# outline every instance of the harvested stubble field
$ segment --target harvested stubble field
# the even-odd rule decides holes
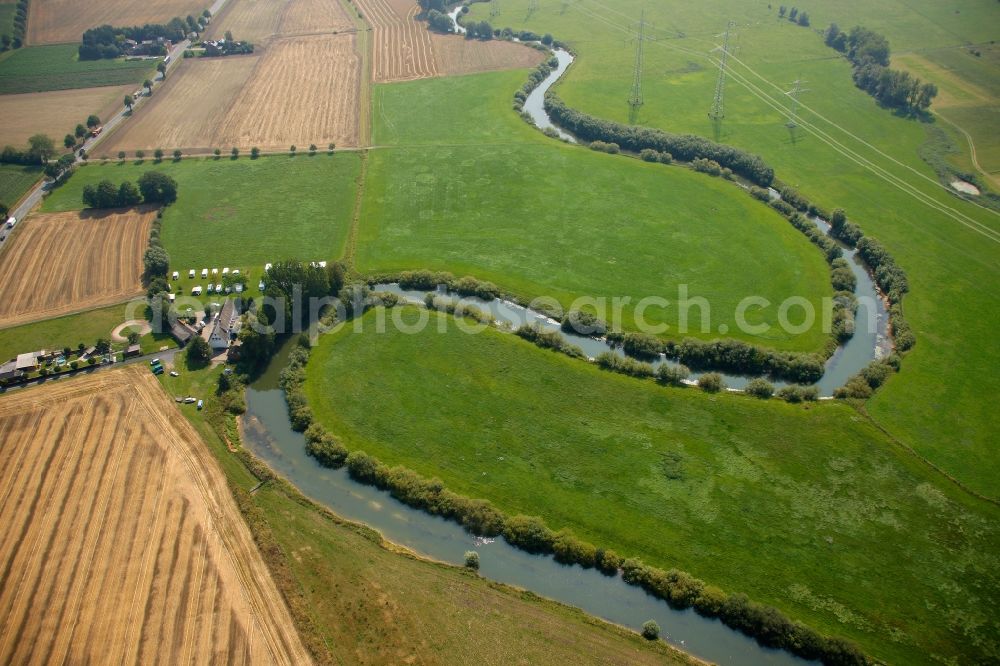
[[[495,40],[486,42],[478,40],[468,40],[457,36],[436,34],[431,36],[437,72],[441,75],[450,76],[508,69],[532,68],[538,65],[545,57],[543,53],[535,49],[512,42]]]
[[[223,11],[212,23],[206,35],[211,39],[222,37],[227,30],[232,32],[235,37],[263,45],[272,37],[351,31],[355,26],[338,0],[230,0]]]
[[[202,0],[88,0],[84,2],[77,0],[33,0],[30,4],[28,20],[28,43],[33,44],[64,43],[78,41],[85,30],[101,25],[130,26],[151,23],[164,23],[177,16],[183,17],[189,14],[197,16],[210,4]]]
[[[0,146],[5,145],[23,146],[29,137],[37,133],[44,133],[61,142],[61,138],[86,119],[89,114],[96,114],[102,118],[111,117],[121,106],[123,97],[135,89],[135,85],[126,85],[22,94],[0,95],[0,117],[3,121],[0,125]]]
[[[412,0],[357,0],[357,5],[373,28],[374,40],[372,69],[374,81],[380,83],[431,77],[439,74],[431,36],[425,23],[418,22],[415,18],[419,12],[419,6]]]
[[[260,56],[236,57],[183,63],[182,67],[136,116],[100,148],[100,154],[113,155],[120,150],[165,148],[205,153],[216,146],[227,152],[235,145],[245,152],[256,146],[265,150],[283,150],[294,144],[304,148],[313,143],[324,148],[330,141],[339,146],[358,146],[360,61],[355,48],[354,34],[309,36],[274,40]]]
[[[155,209],[135,209],[126,211],[106,212],[99,215],[86,211],[36,215],[25,221],[12,237],[13,246],[6,249],[0,257],[0,327],[7,327],[119,302],[141,293],[142,255],[147,245]]]
[[[151,99],[132,118],[100,145],[97,152],[104,155],[114,156],[119,150],[144,150],[184,148],[191,152],[208,152],[217,145],[219,125],[250,77],[261,58],[257,55],[221,58],[191,59],[183,61]]]
[[[0,542],[0,661],[7,663],[307,663],[310,659],[213,457],[146,370],[135,367],[23,391],[0,400],[0,526],[9,537]]]

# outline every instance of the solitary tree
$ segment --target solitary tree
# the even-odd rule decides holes
[[[239,155],[240,150],[236,147],[232,147],[231,153],[232,159],[237,159]]]
[[[99,338],[95,344],[95,349],[96,353],[101,354],[106,354],[111,351],[111,346],[110,341],[104,338]]]
[[[251,157],[252,159],[256,159],[259,157],[260,153],[260,149],[257,147],[252,147],[251,152]]]
[[[317,147],[314,143],[309,146],[310,155],[315,155],[316,151],[317,151]]]
[[[151,90],[153,86],[153,82],[149,79],[146,79],[143,83],[143,87],[146,88],[148,94],[151,94]]]
[[[478,551],[466,551],[464,558],[465,566],[470,569],[474,570],[478,570],[480,567],[480,559]]]
[[[124,150],[120,150],[117,155],[119,161],[123,161],[126,159],[127,155],[125,151]]]
[[[189,359],[199,364],[208,362],[211,357],[211,350],[206,340],[200,336],[194,336],[189,346],[187,354]]]
[[[170,204],[177,200],[177,182],[169,176],[159,171],[149,171],[140,176],[138,183],[139,187],[144,199],[148,203],[157,203]]]
[[[128,334],[127,339],[129,344],[132,345],[139,343],[140,336],[138,332],[133,330]]]
[[[331,142],[328,145],[328,151],[332,153],[335,149],[335,143]]]
[[[53,140],[45,134],[36,134],[29,138],[28,156],[38,163],[43,164],[47,162],[55,154],[56,150]]]
[[[157,162],[161,161],[163,159],[164,155],[164,150],[160,148],[158,148],[154,150],[154,157]]]
[[[181,160],[182,156],[182,151],[179,149],[175,149],[173,152],[173,156],[175,161],[177,161]]]
[[[135,155],[138,160],[140,160],[144,159],[145,155],[145,154],[144,150],[139,149],[141,150],[136,150]]]
[[[88,132],[86,127],[82,124],[77,124],[76,129],[75,127],[74,133],[76,137],[82,138],[86,136]]]
[[[86,123],[87,127],[92,129],[96,127],[100,126],[101,122],[99,117],[92,114],[88,116]]]
[[[68,149],[72,149],[76,144],[76,137],[71,134],[67,134],[64,138],[64,146]]]
[[[219,158],[220,154],[221,156],[221,151],[219,148],[215,148],[213,152],[215,158]]]
[[[297,150],[297,148],[293,143],[290,148],[290,154],[294,156]]]
[[[162,61],[157,64],[156,70],[160,73],[162,78],[165,79],[166,75],[166,64]]]
[[[133,99],[131,95],[126,95],[124,98],[124,105],[131,113],[133,106]]]

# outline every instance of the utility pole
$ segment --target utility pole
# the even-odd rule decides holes
[[[724,116],[724,90],[730,43],[731,36],[735,33],[735,21],[729,21],[724,35],[719,71],[712,107],[709,113],[709,117],[714,121],[719,122]]]
[[[538,9],[538,0],[529,0],[528,9],[528,18]]]

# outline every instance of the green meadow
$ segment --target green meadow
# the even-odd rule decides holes
[[[895,663],[913,663],[929,656],[979,663],[1000,657],[995,609],[1000,597],[996,568],[1000,549],[997,507],[972,499],[889,440],[877,428],[841,403],[797,405],[733,395],[710,396],[695,389],[673,389],[599,370],[596,366],[537,348],[511,334],[489,329],[474,335],[457,330],[454,319],[434,314],[422,333],[402,332],[391,322],[378,334],[376,318],[392,316],[407,325],[417,322],[416,308],[367,313],[360,333],[351,325],[322,339],[308,363],[306,391],[314,416],[352,450],[363,450],[390,465],[402,464],[464,495],[489,499],[507,514],[539,515],[554,529],[569,527],[584,540],[661,567],[684,569],[706,581],[773,605],[825,632],[851,637],[876,657]]]
[[[136,181],[146,170],[159,170],[172,176],[178,183],[178,201],[165,210],[161,239],[171,258],[171,269],[186,275],[188,270],[223,266],[262,269],[265,263],[291,258],[307,261],[333,260],[343,253],[353,211],[361,161],[357,153],[337,153],[333,155],[248,157],[212,159],[192,159],[133,162],[95,162],[82,168],[44,201],[43,212],[82,209],[82,187],[108,179],[117,184],[125,180]]]
[[[22,48],[0,55],[0,94],[11,94],[106,86],[115,86],[133,83],[137,85],[154,74],[157,60],[126,60],[122,59],[83,61],[77,59],[77,44],[58,44]]]
[[[526,0],[505,0],[496,25],[551,33],[570,44],[580,56],[557,91],[569,105],[603,118],[626,121],[635,47],[627,32],[644,6],[654,40],[647,43],[644,73],[645,104],[638,114],[638,123],[711,137],[756,152],[776,168],[777,177],[825,208],[843,207],[866,233],[883,242],[908,274],[911,290],[905,301],[907,318],[918,337],[917,347],[907,356],[903,369],[865,407],[893,435],[982,494],[1000,497],[996,479],[1000,472],[989,397],[1000,392],[1000,375],[983,369],[1000,367],[1000,348],[991,342],[1000,300],[996,292],[981,287],[1000,281],[1000,246],[990,231],[1000,230],[1000,216],[960,200],[939,185],[933,172],[917,155],[928,134],[920,121],[898,117],[853,86],[850,65],[823,44],[819,30],[832,20],[847,28],[859,23],[884,30],[895,50],[991,40],[1000,7],[984,0],[943,4],[925,0],[914,3],[833,2],[809,7],[813,28],[804,28],[777,18],[777,3],[729,1],[709,8],[699,3],[664,6],[626,0],[611,5],[593,0],[565,3],[544,3],[529,17]],[[706,54],[720,42],[727,15],[738,23],[735,55],[725,93],[726,118],[715,128],[708,117],[718,72]],[[785,125],[792,102],[785,94],[795,80],[805,80],[800,119],[824,134],[818,137],[801,126],[792,133]],[[471,19],[489,18],[486,5],[472,5]]]
[[[729,182],[680,167],[646,163],[627,157],[602,154],[548,139],[519,119],[510,109],[510,96],[526,78],[524,70],[381,86],[375,88],[375,149],[371,154],[356,252],[357,268],[364,273],[429,268],[488,279],[525,298],[554,297],[566,308],[578,297],[629,298],[623,326],[631,329],[635,304],[648,295],[668,299],[671,305],[649,307],[644,316],[649,323],[669,325],[664,336],[716,338],[720,331],[767,346],[806,351],[820,350],[826,338],[819,324],[796,336],[777,327],[778,304],[793,295],[807,298],[815,312],[822,312],[821,297],[833,295],[823,255],[783,218]],[[705,298],[711,306],[711,330],[701,331],[695,322],[686,330],[680,325],[679,288],[684,287],[690,298]],[[735,316],[741,298],[763,296],[773,305],[749,313],[752,323],[768,323],[770,331],[759,336],[738,331]],[[700,310],[692,309],[691,320],[697,322]]]
[[[19,199],[26,194],[41,177],[41,168],[37,167],[9,164],[0,164],[0,202],[12,208]]]

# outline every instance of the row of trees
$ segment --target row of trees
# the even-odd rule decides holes
[[[798,8],[794,7],[789,8],[783,5],[779,6],[779,17],[786,18],[790,21],[804,27],[808,27],[810,24],[810,19],[808,13],[804,11],[800,11]]]
[[[83,203],[89,208],[110,208],[132,206],[142,203],[167,205],[177,200],[177,183],[173,178],[161,172],[150,171],[143,174],[138,180],[138,186],[130,181],[126,181],[117,186],[108,180],[101,181],[98,185],[85,185],[82,194]]]
[[[27,19],[29,4],[29,0],[17,0],[12,26],[12,34],[5,33],[0,36],[0,51],[6,51],[12,48],[17,49],[23,45],[26,33]]]
[[[44,134],[37,134],[30,137],[26,149],[19,149],[7,144],[0,153],[0,162],[12,164],[33,165],[44,165],[56,154],[56,148],[52,139]]]
[[[597,118],[570,108],[552,91],[546,94],[545,109],[558,124],[584,141],[602,141],[618,144],[622,149],[637,153],[645,149],[669,153],[676,159],[687,161],[703,158],[711,160],[762,187],[770,186],[774,178],[774,171],[760,157],[731,146],[716,143],[700,136],[672,134],[658,129],[621,124],[616,122]]]
[[[323,465],[332,468],[345,467],[353,479],[388,491],[393,497],[407,505],[457,522],[474,535],[490,537],[503,536],[508,543],[528,552],[553,555],[557,561],[597,569],[609,576],[621,572],[624,582],[640,587],[678,609],[694,608],[700,615],[719,618],[729,626],[755,638],[766,646],[786,649],[807,659],[819,659],[828,664],[867,664],[868,660],[856,646],[842,639],[826,637],[800,623],[793,622],[775,608],[754,603],[743,594],[729,594],[676,568],[668,571],[648,566],[636,559],[625,559],[612,550],[599,548],[579,538],[569,529],[554,531],[539,517],[522,515],[506,516],[488,501],[466,498],[448,490],[440,479],[427,479],[404,467],[390,467],[362,451],[349,451],[339,440],[313,419],[304,395],[305,368],[309,357],[309,348],[303,345],[292,351],[288,365],[282,375],[282,384],[286,391],[290,416],[305,435],[307,452]]]
[[[853,78],[856,85],[870,94],[883,106],[909,113],[921,112],[929,108],[938,91],[933,83],[925,83],[905,71],[890,69],[890,46],[886,37],[867,28],[856,26],[848,33],[843,32],[836,23],[832,23],[824,33],[824,40],[827,45],[846,55],[854,67]]]

